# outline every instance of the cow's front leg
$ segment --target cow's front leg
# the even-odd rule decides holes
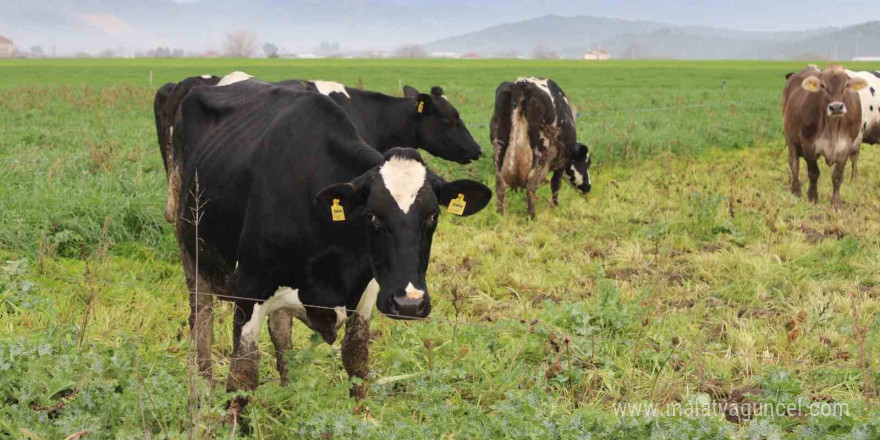
[[[833,191],[831,201],[832,207],[838,211],[840,207],[840,197],[839,192],[840,188],[843,178],[844,171],[846,164],[846,157],[837,161],[835,165],[834,169],[832,173],[832,177]]]
[[[799,180],[799,161],[800,159],[796,149],[790,146],[789,147],[789,164],[791,172],[791,190],[792,194],[798,197],[802,196],[801,188],[801,184]]]
[[[562,178],[564,174],[563,170],[557,170],[552,173],[551,182],[552,202],[554,206],[558,206],[558,194],[561,186]]]
[[[368,285],[362,295],[355,312],[348,319],[346,323],[346,330],[341,349],[343,364],[350,378],[355,377],[360,379],[360,383],[351,385],[350,396],[360,400],[365,397],[367,386],[365,381],[369,372],[369,346],[371,313],[376,301],[379,289],[379,285],[374,278]]]
[[[808,198],[810,202],[816,203],[818,199],[817,183],[819,178],[820,172],[817,161],[813,160],[805,159],[807,164],[808,170],[809,183],[810,183],[808,190]]]
[[[258,345],[260,329],[265,315],[260,312],[260,305],[251,300],[236,300],[233,324],[233,342],[234,346],[230,361],[230,367],[226,391],[249,390],[255,389],[258,383],[258,375],[259,353]]]
[[[275,349],[276,366],[279,374],[282,385],[287,385],[289,382],[287,374],[287,367],[286,353],[291,350],[292,346],[291,342],[292,324],[292,313],[286,309],[280,309],[270,313],[268,325],[271,339]]]

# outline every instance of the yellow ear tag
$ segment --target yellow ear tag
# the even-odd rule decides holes
[[[420,101],[418,104],[417,112],[422,114],[424,106],[424,101]]]
[[[464,200],[464,194],[459,193],[457,198],[450,201],[448,208],[449,213],[461,216],[463,215],[466,204]]]
[[[818,87],[815,82],[811,82],[810,85],[810,90],[815,92],[816,91],[818,90]]]
[[[339,199],[333,199],[331,209],[331,214],[333,222],[341,221],[345,221],[345,217],[343,207],[339,203]]]

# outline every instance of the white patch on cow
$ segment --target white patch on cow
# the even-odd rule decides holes
[[[379,171],[387,189],[403,212],[407,213],[411,206],[414,202],[419,191],[424,185],[426,174],[426,170],[424,165],[414,160],[394,156],[383,164]]]
[[[570,168],[573,174],[573,181],[574,185],[578,187],[582,185],[584,181],[583,175],[577,170],[575,166],[571,165]]]
[[[531,83],[535,85],[540,89],[546,93],[550,99],[552,104],[555,109],[555,101],[553,95],[550,90],[548,84],[548,80],[535,77],[521,77],[516,80],[517,83]]]
[[[325,81],[315,81],[313,82],[319,93],[328,96],[332,93],[339,93],[343,94],[350,99],[350,96],[347,91],[344,85],[337,82]]]
[[[369,318],[376,303],[378,294],[380,287],[376,279],[372,279],[366,287],[356,308],[356,312],[366,318]]]
[[[169,143],[171,143],[171,139],[173,139],[173,126],[170,126],[169,129]]]
[[[862,128],[874,127],[880,125],[880,79],[871,72],[865,71],[857,71],[845,70],[849,78],[859,78],[863,79],[868,83],[868,87],[865,87],[858,91],[862,112]]]
[[[826,163],[831,164],[836,162],[838,155],[852,146],[851,142],[845,135],[841,135],[836,138],[822,137],[818,139],[814,142],[814,150],[817,157],[822,156],[826,159]]]
[[[405,289],[406,299],[419,299],[423,298],[424,294],[424,290],[418,289],[410,282]]]
[[[240,71],[235,71],[225,76],[218,82],[216,86],[219,87],[228,85],[243,81],[252,78],[253,76]]]
[[[237,270],[239,266],[239,261],[236,261],[235,266],[235,270]]]
[[[448,103],[449,101],[445,94],[440,96],[442,97],[441,98],[447,101]]]
[[[201,78],[205,79],[209,79],[213,76],[212,75],[204,74],[206,75],[202,75]]]
[[[522,154],[523,159],[528,160],[531,156],[531,149],[528,134],[528,124],[526,119],[522,112],[520,104],[511,114],[511,132],[509,136],[508,145],[504,160],[511,175],[516,175],[518,155]],[[530,163],[526,166],[531,167]]]
[[[250,320],[246,322],[242,328],[241,337],[241,341],[256,344],[259,339],[259,335],[262,324],[266,317],[275,311],[281,309],[289,309],[295,317],[307,324],[308,322],[305,309],[298,296],[298,290],[287,287],[280,287],[273,296],[261,304],[255,304],[253,310]]]

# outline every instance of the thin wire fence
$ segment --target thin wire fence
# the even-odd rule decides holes
[[[728,359],[732,358],[751,359],[766,361],[770,363],[793,364],[823,368],[827,367],[846,368],[860,368],[864,365],[860,362],[849,362],[839,359],[822,362],[786,358],[779,355],[775,356],[766,351],[762,353],[751,353],[733,352],[730,348],[718,350],[688,346],[683,348],[688,350],[692,353],[696,354],[717,356]],[[504,319],[496,321],[472,321],[434,316],[423,318],[415,318],[402,315],[381,313],[386,317],[412,321],[417,321],[431,323],[441,323],[453,326],[461,326],[491,328],[498,328],[502,323],[519,322],[529,327],[521,333],[534,333],[534,326],[544,326],[551,332],[564,337],[569,336],[567,332],[545,321],[537,319],[530,322],[514,319]],[[231,301],[239,300],[244,301],[262,302],[264,300],[230,295],[217,294],[206,292],[196,292],[175,288],[157,286],[152,284],[118,281],[111,281],[52,275],[48,275],[43,278],[66,282],[86,284],[91,283],[97,283],[107,286],[111,286],[142,289],[149,291],[159,291],[175,293],[187,293],[208,296]],[[303,308],[332,311],[343,310],[350,314],[360,314],[371,315],[373,311],[363,312],[350,308],[341,309],[336,307],[302,304]],[[614,339],[613,343],[630,345],[637,344],[651,346],[650,340],[626,340]],[[594,352],[596,347],[591,347]],[[682,348],[680,344],[676,348]]]

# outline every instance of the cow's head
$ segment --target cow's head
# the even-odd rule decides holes
[[[430,94],[421,94],[414,87],[404,86],[405,97],[414,99],[413,111],[417,120],[417,139],[419,147],[435,156],[465,164],[478,159],[481,155],[480,145],[476,142],[460,118],[459,113],[447,99],[441,87],[433,87]]]
[[[806,90],[812,93],[819,94],[823,106],[828,117],[833,118],[840,118],[847,114],[848,110],[845,103],[847,94],[857,92],[863,88],[867,87],[867,82],[861,78],[854,78],[850,79],[843,69],[838,66],[829,66],[824,70],[809,76],[802,81],[801,86]]]
[[[589,174],[589,169],[591,165],[591,156],[586,145],[577,143],[566,167],[565,172],[572,185],[583,193],[589,193],[591,189],[591,180]]]
[[[349,182],[333,185],[321,191],[317,196],[318,206],[339,206],[343,213],[336,221],[350,221],[365,227],[368,238],[369,256],[374,276],[380,287],[376,305],[381,312],[395,318],[422,318],[429,315],[431,308],[425,277],[434,233],[440,213],[453,203],[449,211],[466,217],[483,209],[491,199],[491,190],[481,183],[467,179],[446,182],[429,171],[418,152],[411,149],[393,148],[386,152],[384,163]],[[328,221],[334,221],[328,208]]]

